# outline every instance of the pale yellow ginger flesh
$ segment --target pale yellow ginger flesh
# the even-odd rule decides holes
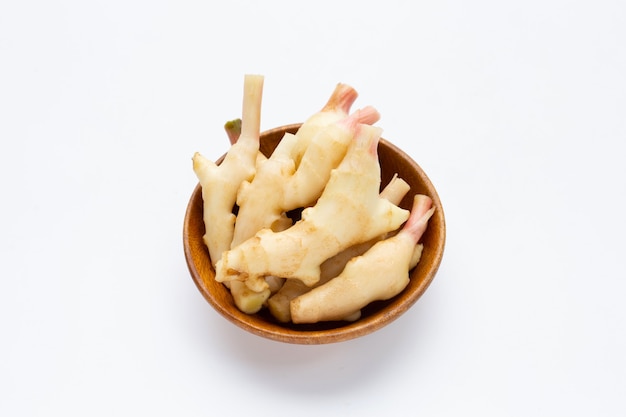
[[[396,229],[407,220],[409,212],[379,197],[380,169],[377,154],[377,146],[381,132],[380,128],[367,125],[357,125],[354,139],[341,163],[334,169],[322,194],[315,205],[304,210],[301,220],[285,231],[277,233],[265,228],[238,246],[224,253],[216,265],[216,281],[223,282],[237,280],[245,281],[250,288],[261,292],[267,285],[263,279],[264,275],[272,275],[300,280],[310,287],[320,280],[320,266],[324,261],[349,247]]]
[[[408,222],[398,234],[377,243],[365,253],[350,260],[341,274],[322,285],[292,300],[290,306],[291,319],[295,323],[314,323],[320,321],[340,320],[358,311],[375,300],[386,300],[400,293],[409,282],[409,270],[417,243],[426,229],[428,220],[434,212],[431,199],[427,196],[417,195]]]
[[[235,217],[233,210],[236,200],[238,190],[242,182],[251,180],[254,175],[257,156],[259,151],[261,103],[264,78],[259,75],[245,75],[244,84],[241,132],[236,142],[232,144],[222,163],[218,166],[197,152],[193,157],[193,168],[202,187],[203,207],[203,216],[206,230],[204,241],[208,248],[213,266],[221,257],[223,252],[230,248],[234,231]]]

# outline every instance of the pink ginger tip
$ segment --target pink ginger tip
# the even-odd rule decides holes
[[[339,111],[348,114],[352,105],[358,96],[358,94],[356,90],[347,84],[339,83],[336,87],[331,96],[326,104],[321,111]]]

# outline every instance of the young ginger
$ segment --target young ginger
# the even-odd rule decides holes
[[[379,114],[374,108],[368,107],[354,113],[348,117],[321,128],[307,147],[298,168],[294,173],[295,163],[291,157],[291,153],[298,139],[295,135],[287,133],[267,160],[257,162],[257,170],[252,182],[243,182],[239,191],[237,201],[239,208],[236,220],[231,248],[235,247],[252,236],[261,229],[269,228],[275,231],[281,231],[291,226],[291,221],[284,213],[290,210],[311,205],[321,194],[330,176],[331,170],[336,167],[343,158],[353,137],[358,123],[373,123],[378,120]],[[265,288],[260,291],[253,291],[241,281],[229,281],[231,293],[238,308],[247,313],[257,313],[273,292]],[[395,178],[386,189],[386,193],[394,192],[398,195],[408,184]],[[280,310],[288,313],[290,300],[282,297]],[[276,276],[272,280],[269,284],[276,282]],[[288,287],[282,293],[289,293]]]
[[[327,126],[312,137],[300,160],[296,171],[284,184],[285,191],[283,197],[282,208],[287,211],[300,207],[306,207],[317,201],[329,179],[331,170],[337,167],[345,155],[349,145],[353,138],[358,124],[375,124],[380,118],[380,114],[376,109],[370,106],[366,106],[345,118]]]
[[[237,203],[239,209],[230,246],[232,248],[254,235],[258,231],[264,228],[272,228],[275,222],[279,220],[282,212],[298,208],[298,206],[284,207],[284,198],[286,187],[284,182],[294,174],[299,166],[302,158],[312,140],[322,130],[334,123],[347,117],[352,106],[358,95],[355,89],[346,84],[338,83],[323,108],[305,120],[295,135],[286,135],[267,161],[259,161],[254,180],[242,183],[237,196]],[[341,152],[339,159],[345,154],[345,147]],[[268,193],[269,188],[272,192]]]
[[[320,266],[324,261],[351,246],[394,230],[407,220],[409,212],[379,197],[380,173],[377,150],[382,129],[367,125],[358,125],[355,137],[338,167],[332,171],[330,178],[322,194],[315,205],[302,211],[302,219],[288,229],[277,233],[265,228],[238,246],[224,253],[216,265],[216,279],[219,283],[242,279],[253,291],[261,291],[268,285],[262,278],[267,275],[299,279],[309,287],[320,280]]]
[[[331,170],[337,167],[345,155],[359,123],[375,123],[381,115],[373,108],[369,106],[347,117],[320,128],[310,141],[297,168],[291,154],[301,139],[298,134],[292,135],[286,134],[268,160],[257,163],[257,172],[251,182],[244,182],[238,192],[237,201],[239,208],[236,220],[231,248],[235,247],[252,236],[261,229],[268,228],[275,230],[274,225],[284,213],[298,208],[310,206],[319,198],[329,179]]]
[[[243,181],[249,181],[254,175],[257,156],[259,152],[260,120],[262,91],[264,78],[259,75],[246,75],[244,79],[244,91],[241,132],[236,142],[232,144],[222,163],[218,166],[197,152],[193,155],[193,168],[202,187],[202,193],[204,208],[203,215],[206,231],[203,239],[208,249],[213,266],[221,258],[222,252],[229,249],[234,230],[235,216],[232,211],[236,200],[237,191]]]
[[[224,125],[224,129],[228,137],[230,144],[232,145],[236,143],[241,133],[241,126],[242,120],[239,118],[227,121]]]
[[[255,177],[250,181],[243,181],[237,195],[238,214],[234,226],[233,237],[230,244],[230,248],[234,248],[263,228],[270,228],[275,230],[276,224],[283,218],[284,211],[281,207],[282,196],[284,189],[281,183],[285,177],[292,175],[295,169],[290,153],[297,139],[293,134],[286,133],[270,157],[263,161],[258,161]]]
[[[292,300],[290,307],[291,318],[294,323],[314,323],[320,321],[341,320],[358,311],[372,301],[389,299],[402,291],[409,282],[409,272],[417,243],[426,229],[428,221],[434,211],[431,198],[423,195],[416,195],[409,219],[400,232],[394,236],[377,243],[363,255],[350,260],[341,274],[322,285]]]
[[[278,321],[285,323],[291,321],[290,306],[290,301],[318,286],[322,285],[340,274],[349,260],[356,256],[362,255],[376,243],[386,237],[386,235],[382,235],[365,242],[350,247],[323,262],[320,267],[320,280],[312,287],[307,286],[299,280],[295,279],[287,280],[267,301],[267,305],[270,312]],[[380,193],[380,197],[386,199],[394,204],[398,205],[411,188],[407,182],[395,175]],[[358,319],[360,316],[360,311],[359,314],[352,314],[344,319]]]
[[[297,138],[297,142],[292,151],[292,157],[297,168],[299,166],[301,158],[308,147],[310,142],[320,129],[339,120],[347,117],[354,102],[358,96],[357,91],[352,87],[343,83],[338,83],[332,93],[327,102],[321,110],[306,119],[296,134]]]

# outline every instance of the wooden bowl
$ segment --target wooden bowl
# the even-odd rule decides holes
[[[282,342],[298,344],[323,344],[344,341],[363,336],[383,327],[396,319],[410,308],[425,291],[434,278],[443,256],[446,230],[443,210],[437,192],[424,172],[408,155],[385,139],[381,139],[378,148],[382,182],[383,187],[396,173],[410,185],[411,189],[400,204],[401,208],[410,209],[416,193],[425,194],[431,197],[436,210],[421,241],[424,247],[420,262],[410,273],[410,283],[398,296],[386,301],[377,301],[362,309],[362,317],[354,322],[325,322],[313,324],[286,324],[276,321],[265,308],[255,315],[244,314],[236,307],[228,289],[214,279],[215,275],[208,252],[202,238],[205,232],[201,188],[198,183],[192,194],[185,214],[183,235],[184,251],[190,273],[197,287],[203,296],[218,313],[239,327],[256,335]],[[266,156],[270,155],[283,136],[285,132],[295,133],[301,124],[292,124],[267,131],[261,134],[261,150]]]

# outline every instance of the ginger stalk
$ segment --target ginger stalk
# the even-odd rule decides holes
[[[221,282],[236,280],[245,281],[249,288],[258,291],[264,290],[267,284],[263,279],[266,274],[290,279],[295,277],[310,287],[320,280],[320,266],[322,262],[351,246],[397,229],[408,217],[409,212],[379,197],[380,169],[377,154],[377,146],[382,129],[367,125],[358,125],[355,137],[338,167],[332,171],[328,184],[315,205],[302,211],[302,219],[288,229],[277,233],[265,228],[238,246],[225,252],[216,266],[216,281]]]
[[[397,205],[399,205],[404,197],[410,189],[410,185],[396,174],[392,178],[389,182],[381,192],[380,197],[385,199]]]
[[[241,133],[242,119],[234,119],[229,121],[224,124],[224,128],[228,137],[231,146],[238,140]],[[257,166],[260,161],[262,161],[266,159],[265,155],[259,151],[257,154]]]
[[[291,318],[294,323],[314,323],[320,321],[340,320],[358,311],[373,301],[386,300],[400,293],[409,282],[409,269],[417,243],[426,229],[428,221],[434,211],[431,198],[423,195],[416,195],[409,220],[398,234],[376,244],[363,255],[353,258],[346,266],[341,274],[322,285],[292,300],[290,307]]]
[[[213,266],[221,258],[222,252],[229,249],[234,229],[235,216],[232,211],[236,200],[237,190],[243,181],[249,181],[254,175],[257,156],[259,152],[260,119],[263,82],[263,77],[258,75],[246,75],[244,79],[244,90],[241,133],[238,139],[230,148],[223,161],[219,166],[197,152],[193,155],[193,168],[202,187],[202,193],[204,208],[204,220],[206,232],[203,238],[208,248]]]

